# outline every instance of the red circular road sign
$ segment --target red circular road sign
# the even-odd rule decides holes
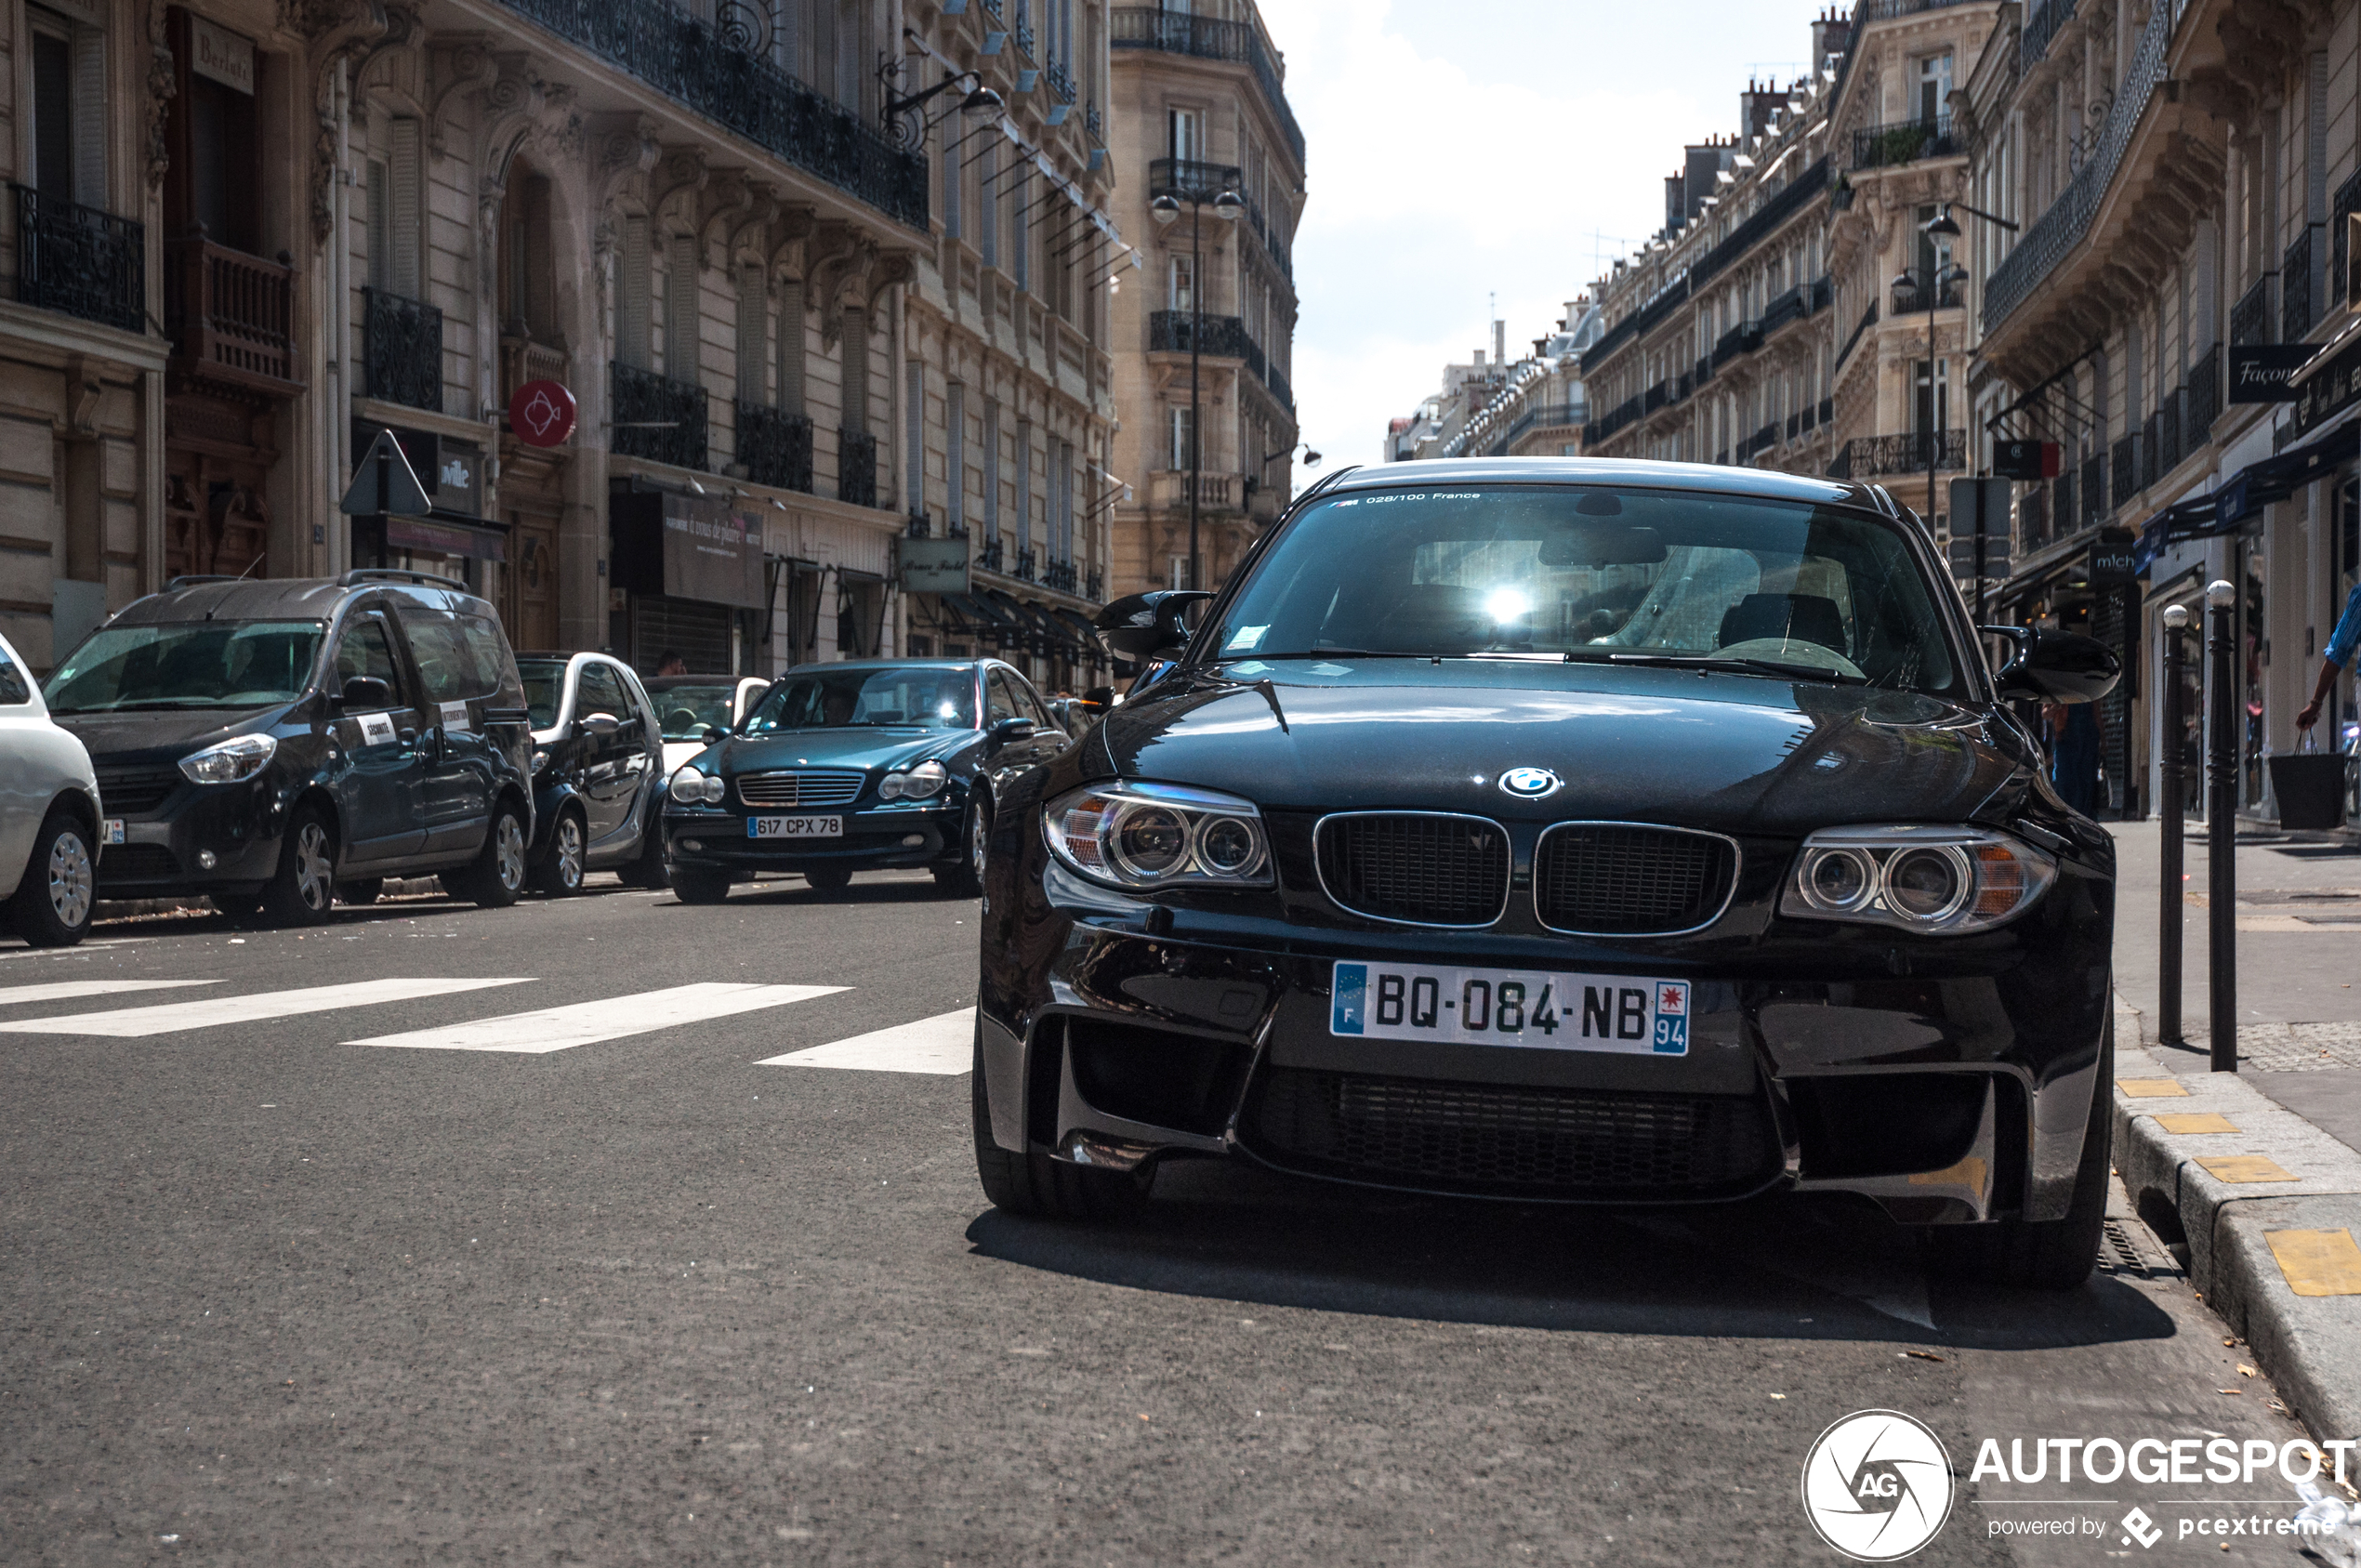
[[[508,408],[508,421],[512,431],[526,444],[544,448],[560,446],[571,438],[576,425],[577,408],[574,397],[563,384],[550,379],[535,379],[518,388]]]

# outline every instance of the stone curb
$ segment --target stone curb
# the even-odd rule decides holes
[[[2281,1389],[2316,1441],[2361,1438],[2361,1296],[2298,1297],[2276,1263],[2265,1233],[2284,1230],[2347,1230],[2361,1240],[2361,1155],[2231,1074],[2202,1074],[2178,1078],[2187,1097],[2134,1099],[2115,1088],[2115,1166],[2142,1219],[2169,1244],[2186,1247],[2190,1282]],[[2283,1182],[2226,1182],[2196,1163],[2218,1155],[2265,1155],[2297,1179]],[[2158,1115],[2210,1112],[2229,1117],[2236,1133],[2175,1134],[2163,1130]],[[2117,1081],[2173,1076],[2144,1051],[2117,1046]]]
[[[202,897],[136,900],[99,900],[94,905],[93,921],[119,919],[184,911],[207,912],[210,908],[208,901]],[[380,898],[437,894],[442,890],[436,876],[413,878],[387,878]]]

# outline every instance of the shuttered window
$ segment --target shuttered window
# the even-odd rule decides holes
[[[644,370],[652,367],[651,330],[652,257],[649,221],[642,216],[626,217],[618,268],[616,318],[616,352],[618,360],[628,367]]]
[[[389,227],[389,289],[411,300],[422,297],[423,242],[423,180],[421,125],[415,118],[397,118],[389,127],[388,167],[390,181],[388,202]]]
[[[741,268],[737,312],[737,350],[736,364],[738,399],[753,405],[764,402],[766,363],[765,344],[768,305],[765,288],[765,269],[759,264],[748,263]]]
[[[949,387],[946,396],[946,452],[945,473],[946,493],[945,514],[949,525],[954,531],[963,527],[966,520],[964,489],[965,442],[964,387],[955,384]]]
[[[694,236],[673,236],[669,249],[666,300],[665,374],[673,380],[694,383],[700,378],[700,288],[698,245]]]
[[[869,375],[869,345],[865,311],[856,307],[844,311],[842,330],[844,377],[841,428],[858,434],[868,434]]]
[[[1016,434],[1016,464],[1017,543],[1020,552],[1030,550],[1032,547],[1032,424],[1020,420]]]
[[[923,362],[915,359],[906,362],[904,399],[905,507],[913,516],[925,511],[925,485],[924,412],[925,382]]]
[[[46,197],[99,208],[107,207],[106,149],[105,33],[38,7],[28,7],[33,59],[31,134],[26,165],[32,184]]]

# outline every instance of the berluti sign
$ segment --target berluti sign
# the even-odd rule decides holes
[[[196,73],[220,83],[250,97],[255,93],[256,50],[251,41],[192,14],[190,18],[191,69]]]

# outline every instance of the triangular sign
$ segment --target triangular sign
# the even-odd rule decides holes
[[[390,430],[380,430],[362,460],[339,507],[343,514],[358,516],[385,515],[426,517],[432,509],[418,479]],[[385,466],[386,481],[381,493],[379,455],[390,455]]]

